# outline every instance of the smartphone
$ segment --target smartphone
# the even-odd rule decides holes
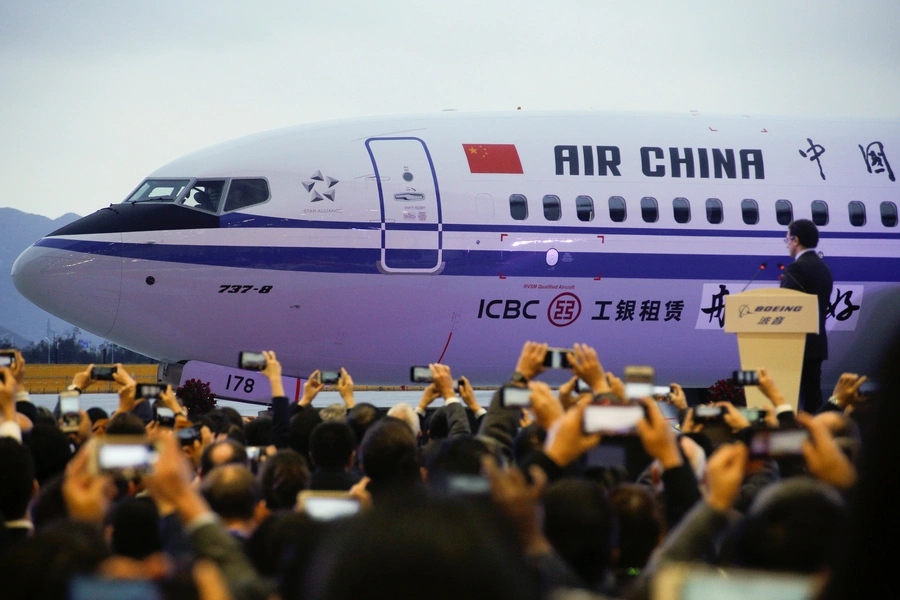
[[[10,368],[14,367],[16,362],[15,353],[7,351],[5,352],[0,352],[0,367],[6,367]]]
[[[195,441],[202,441],[202,437],[200,431],[193,427],[186,427],[188,428],[181,429],[176,432],[176,436],[179,441],[181,446],[188,446],[193,445]]]
[[[543,365],[548,368],[553,369],[567,369],[571,368],[568,358],[568,354],[573,351],[570,349],[548,348],[544,360]]]
[[[81,422],[79,392],[64,392],[59,395],[59,399],[61,422],[60,429],[64,432],[68,433],[78,431]]]
[[[579,378],[576,382],[575,390],[577,394],[592,393],[593,389],[585,382]]]
[[[164,600],[166,596],[157,581],[112,579],[106,577],[77,575],[70,580],[66,597],[73,600]]]
[[[751,458],[763,458],[797,456],[802,456],[802,444],[808,437],[808,432],[804,429],[781,429],[777,430],[761,429],[753,432],[749,444],[749,453]]]
[[[718,406],[698,405],[693,408],[693,420],[695,424],[717,422],[723,421],[726,408]]]
[[[258,413],[257,417],[270,417],[270,419],[273,415],[273,411],[271,407],[264,410],[258,411]]]
[[[144,436],[112,435],[107,435],[96,445],[93,463],[96,472],[105,472],[122,475],[127,478],[150,472],[158,459],[158,448]]]
[[[652,366],[625,366],[625,389],[626,397],[631,400],[639,399],[652,396],[655,382],[655,372]]]
[[[248,460],[253,461],[258,461],[261,454],[264,454],[264,448],[257,446],[250,446],[245,448],[247,454]]]
[[[590,405],[585,410],[583,420],[583,430],[585,434],[602,433],[620,435],[634,434],[637,422],[645,416],[644,406],[638,405],[613,405],[609,406],[599,405]]]
[[[158,406],[156,409],[156,419],[162,427],[174,428],[175,424],[175,413],[169,408],[162,406]]]
[[[526,408],[531,406],[531,391],[529,388],[507,387],[503,387],[500,391],[501,396],[500,399],[502,406],[508,408]]]
[[[735,370],[732,378],[735,385],[742,386],[759,386],[758,372],[754,370]]]
[[[434,484],[438,491],[450,496],[489,496],[491,489],[490,481],[486,476],[476,475],[450,474],[442,477],[438,477]]]
[[[740,408],[736,410],[738,410],[752,425],[762,423],[764,422],[767,414],[765,410]]]
[[[90,376],[92,380],[101,381],[115,381],[113,376],[116,372],[117,368],[116,366],[96,366],[92,368]]]
[[[332,371],[320,370],[320,382],[325,385],[332,385],[337,384],[341,376],[340,371]]]
[[[297,510],[305,513],[313,519],[320,521],[329,521],[354,515],[359,512],[360,506],[359,501],[351,497],[345,492],[327,492],[301,491],[298,495]]]
[[[433,383],[433,376],[431,370],[428,366],[412,366],[410,370],[410,381],[416,383]]]
[[[138,399],[155,400],[159,398],[165,389],[165,387],[159,384],[137,384],[136,388],[135,397]]]
[[[879,391],[879,386],[878,382],[868,379],[859,386],[858,390],[858,394],[866,396],[878,393]]]
[[[652,396],[666,396],[672,393],[672,389],[671,386],[658,386],[654,385],[652,391]]]
[[[263,371],[267,365],[266,357],[260,352],[241,351],[239,355],[239,368],[252,371]]]

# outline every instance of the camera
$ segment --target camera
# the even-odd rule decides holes
[[[0,353],[0,367],[4,367],[13,368],[16,362],[16,357],[14,352],[6,351]]]
[[[742,386],[758,386],[759,384],[758,372],[754,370],[735,370],[732,378],[735,385]]]
[[[59,395],[59,402],[61,422],[60,429],[66,433],[77,432],[81,423],[80,407],[79,392],[64,392]]]
[[[585,408],[582,427],[585,434],[602,433],[618,435],[628,435],[634,433],[637,422],[645,417],[645,410],[643,406],[635,404],[627,405],[591,405]]]
[[[738,411],[753,425],[761,424],[765,422],[766,414],[766,410],[754,409],[739,408]]]
[[[693,408],[693,420],[695,424],[718,422],[723,421],[726,411],[725,407],[704,405],[698,405]]]
[[[94,449],[92,464],[94,472],[105,472],[130,478],[150,472],[158,459],[159,453],[157,447],[144,436],[112,435],[107,435],[98,442]]]
[[[138,384],[136,387],[135,397],[139,399],[154,400],[158,399],[164,391],[164,386],[157,384]]]
[[[655,372],[652,366],[625,366],[625,389],[626,397],[630,400],[634,400],[653,396],[655,380]]]
[[[169,408],[162,406],[158,406],[156,409],[156,419],[162,427],[174,428],[175,424],[175,413]]]
[[[90,376],[92,380],[99,381],[114,381],[114,375],[117,370],[117,366],[96,366],[92,368]]]
[[[508,408],[526,408],[531,406],[531,390],[527,388],[509,387],[503,387],[500,391],[501,396],[500,399],[502,406]]]
[[[337,384],[340,379],[341,375],[341,371],[332,371],[320,370],[319,375],[319,379],[322,384],[327,385],[332,385]]]
[[[552,348],[548,348],[542,365],[551,369],[567,369],[572,368],[568,359],[568,354],[573,351],[569,349]]]
[[[777,430],[761,429],[753,432],[748,445],[750,458],[763,458],[795,456],[802,456],[802,444],[808,437],[808,432],[804,429],[781,429]]]
[[[410,380],[414,383],[433,383],[433,376],[430,367],[426,366],[412,366],[410,370]]]
[[[267,365],[266,357],[260,352],[241,351],[239,355],[239,368],[252,371],[263,371]]]
[[[667,396],[673,392],[671,386],[658,386],[654,385],[652,391],[654,396]]]

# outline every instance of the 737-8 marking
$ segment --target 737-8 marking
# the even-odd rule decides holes
[[[224,293],[235,294],[239,293],[244,294],[250,291],[256,291],[261,294],[268,294],[274,287],[270,285],[265,285],[257,288],[252,285],[236,285],[226,284],[220,286],[218,293]]]

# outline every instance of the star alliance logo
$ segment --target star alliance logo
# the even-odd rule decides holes
[[[336,194],[335,186],[340,181],[328,176],[323,176],[322,172],[318,170],[311,176],[310,181],[305,181],[302,183],[306,191],[310,193],[311,202],[319,202],[326,199],[334,202]]]

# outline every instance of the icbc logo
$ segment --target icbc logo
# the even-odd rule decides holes
[[[551,323],[558,327],[562,327],[567,326],[577,320],[581,312],[581,303],[579,299],[576,295],[567,292],[556,296],[550,303],[548,309],[548,318]]]

